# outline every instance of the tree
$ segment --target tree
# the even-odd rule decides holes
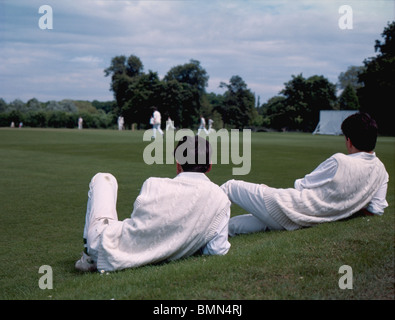
[[[110,67],[109,67],[104,70],[105,74],[106,77],[110,75],[112,75],[112,81],[114,77],[115,77],[125,73],[126,67],[125,62],[126,64],[126,57],[122,55],[123,56],[117,56],[113,58],[112,58]]]
[[[23,112],[26,111],[26,107],[25,103],[21,100],[20,99],[16,99],[10,103],[9,106],[9,110],[13,111],[14,110],[19,112]]]
[[[375,51],[380,53],[376,56],[364,60],[365,70],[358,78],[364,85],[357,92],[361,107],[361,110],[369,113],[377,121],[380,134],[386,134],[395,135],[395,127],[391,115],[393,113],[395,97],[395,20],[388,24],[381,35],[384,39],[383,42],[376,40],[375,45]]]
[[[191,59],[190,62],[183,65],[176,66],[170,69],[164,78],[165,81],[175,80],[181,83],[187,84],[195,88],[200,95],[204,94],[206,86],[207,88],[209,76],[207,74],[206,70],[202,68],[199,61]]]
[[[292,76],[292,80],[291,80],[285,84],[285,88],[280,92],[285,96],[286,111],[289,117],[288,127],[291,129],[297,129],[305,131],[313,131],[319,120],[319,110],[330,110],[334,108],[336,101],[336,89],[335,85],[329,82],[325,77],[316,75],[312,76],[307,79],[304,78],[302,74],[296,76]]]
[[[320,110],[329,110],[334,109],[337,102],[336,91],[336,86],[330,82],[325,77],[316,75],[307,79],[308,87],[309,89],[307,97],[307,103],[308,107],[305,111],[305,113],[301,115],[303,119],[303,129],[307,131],[313,131],[319,121],[319,116]]]
[[[170,69],[163,80],[167,91],[165,94],[168,98],[165,103],[169,106],[169,103],[174,99],[175,104],[179,106],[178,119],[182,127],[190,127],[197,123],[199,117],[203,110],[203,97],[205,94],[205,89],[207,86],[209,77],[205,69],[201,67],[200,62],[196,60],[191,59],[190,62],[183,65],[176,66]],[[169,97],[169,92],[173,91],[177,90],[173,98]]]
[[[106,101],[102,102],[97,100],[93,100],[92,103],[92,104],[95,108],[99,110],[103,110],[105,113],[109,113],[113,111],[116,107],[116,103],[115,105],[114,101]]]
[[[113,91],[115,100],[116,100],[119,113],[123,106],[127,101],[126,92],[133,78],[139,76],[143,73],[143,65],[140,59],[136,55],[131,55],[126,61],[126,56],[122,55],[121,56],[117,56],[112,59],[110,67],[106,68],[104,71],[106,77],[111,75],[111,81],[110,90]]]
[[[343,91],[339,98],[339,104],[340,110],[358,110],[360,106],[359,105],[359,101],[357,96],[356,91],[352,85],[348,84]]]
[[[224,127],[224,124],[221,113],[222,107],[224,103],[224,97],[222,94],[218,94],[211,92],[206,95],[208,102],[210,105],[212,109],[211,119],[215,122],[214,123],[213,127],[218,130]]]
[[[133,55],[130,55],[128,59],[125,68],[126,75],[132,78],[143,74],[143,65],[141,61],[137,56]]]
[[[126,101],[121,108],[121,113],[124,117],[126,126],[136,122],[139,129],[143,123],[145,127],[149,125],[149,119],[153,111],[151,107],[155,106],[161,109],[161,93],[163,90],[163,85],[159,79],[158,74],[150,70],[147,74],[140,74],[133,77],[130,82],[125,92]]]
[[[232,76],[228,84],[221,82],[220,85],[221,88],[226,88],[227,90],[224,94],[224,102],[222,107],[220,110],[224,123],[239,128],[243,128],[252,124],[253,119],[258,115],[257,111],[255,108],[255,97],[253,93],[247,87],[247,85],[244,81],[240,76],[236,75],[237,76]]]
[[[33,99],[28,100],[26,104],[26,106],[29,111],[38,111],[42,109],[41,103],[35,98],[31,98]]]
[[[164,82],[164,90],[162,96],[163,109],[165,113],[166,120],[169,115],[175,122],[176,126],[184,128],[197,126],[196,125],[197,120],[204,107],[204,94],[201,99],[197,97],[197,93],[195,89],[186,83],[179,82],[176,80],[172,80]]]
[[[49,101],[46,107],[46,110],[49,111],[60,111],[70,113],[75,113],[77,112],[77,108],[75,104],[70,100],[66,100],[58,101],[53,100]]]
[[[3,98],[0,98],[0,113],[6,112],[8,108],[8,105],[7,104]]]
[[[268,126],[277,130],[280,130],[285,127],[288,127],[291,122],[291,120],[287,111],[287,107],[285,102],[286,98],[283,96],[274,96],[267,101],[267,103],[263,104],[261,108],[264,121]]]
[[[106,76],[111,75],[111,90],[113,91],[117,106],[114,111],[115,114],[123,114],[125,121],[125,125],[130,127],[131,123],[137,123],[139,129],[142,124],[148,124],[152,106],[160,104],[161,84],[157,73],[150,70],[147,74],[143,72],[143,65],[140,59],[136,55],[131,55],[127,60],[125,56],[117,56],[112,59],[110,67],[104,70]]]
[[[286,113],[289,119],[286,127],[293,130],[300,129],[299,122],[300,124],[301,115],[306,113],[307,105],[306,98],[309,93],[309,89],[305,79],[302,74],[296,76],[292,75],[292,80],[286,83],[285,82],[285,87],[280,93],[285,96],[285,101],[284,101]]]
[[[364,72],[365,68],[364,66],[349,66],[346,72],[342,72],[338,77],[338,81],[337,86],[340,90],[344,90],[347,86],[351,86],[354,90],[357,90],[363,86],[363,82],[362,84],[359,79],[359,75]]]

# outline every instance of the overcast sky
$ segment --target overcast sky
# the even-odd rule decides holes
[[[41,101],[69,99],[106,101],[113,99],[109,77],[105,77],[103,70],[109,66],[114,56],[135,54],[142,60],[144,71],[153,70],[162,79],[172,66],[185,64],[191,59],[198,60],[209,75],[209,85],[206,92],[224,93],[219,87],[220,82],[228,82],[233,75],[239,75],[262,102],[278,94],[292,75],[303,73],[304,77],[323,75],[333,83],[337,82],[339,74],[352,65],[362,65],[364,59],[375,55],[374,46],[376,39],[382,40],[381,35],[388,22],[395,20],[395,6],[393,0],[373,0],[343,1],[324,0],[306,1],[292,0],[276,1],[254,0],[184,0],[128,1],[52,0],[0,0],[0,97],[10,102],[18,98],[25,102],[33,97]],[[40,19],[49,12],[38,13],[42,4],[52,7],[53,29],[40,29],[39,21],[47,25],[49,20]],[[345,12],[339,14],[339,8],[346,3],[352,10],[352,29],[339,28],[339,19],[350,26],[350,21],[343,20]]]

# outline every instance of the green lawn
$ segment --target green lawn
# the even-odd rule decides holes
[[[74,271],[74,263],[80,256],[88,187],[91,177],[98,172],[110,172],[117,178],[119,186],[117,210],[121,220],[129,216],[143,181],[151,176],[172,177],[175,173],[175,165],[146,165],[143,160],[143,150],[150,142],[143,142],[143,132],[100,130],[11,129],[3,128],[0,133],[0,299],[243,299],[394,299],[394,215],[395,137],[379,137],[376,153],[385,164],[390,177],[387,199],[390,205],[382,217],[362,217],[291,232],[269,232],[235,237],[230,240],[232,246],[226,257],[199,256],[164,264],[147,266],[102,275],[98,273],[84,274]],[[266,184],[275,187],[293,187],[293,181],[312,171],[317,165],[335,152],[345,152],[344,137],[289,133],[252,133],[252,170],[247,176],[232,176],[233,165],[217,164],[208,175],[213,182],[221,184],[231,178]],[[39,267],[47,264],[53,269],[53,289],[39,289]],[[353,271],[353,289],[341,290],[338,285],[341,265],[350,265]],[[238,206],[232,206],[232,215],[244,213]]]

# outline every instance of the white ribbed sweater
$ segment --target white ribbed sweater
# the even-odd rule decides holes
[[[300,191],[295,189],[278,189],[267,187],[263,195],[266,207],[270,215],[281,225],[288,230],[293,230],[303,227],[311,226],[321,223],[334,221],[348,217],[362,209],[367,205],[383,183],[387,179],[388,175],[382,162],[373,154],[366,153],[361,157],[357,158],[353,157],[349,157],[341,153],[338,153],[332,156],[338,163],[338,168],[334,178],[323,185],[319,187],[311,189],[304,189]]]
[[[112,222],[102,233],[101,244],[98,254],[97,266],[99,270],[111,271],[134,267],[166,260],[173,260],[188,256],[193,254],[207,243],[214,237],[220,222],[227,213],[230,207],[230,202],[222,189],[208,179],[204,180],[189,179],[180,175],[173,179],[163,178],[150,178],[146,180],[142,187],[140,194],[135,201],[134,208],[130,218],[125,220]]]

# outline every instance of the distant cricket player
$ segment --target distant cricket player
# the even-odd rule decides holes
[[[200,122],[197,134],[198,135],[200,134],[201,130],[203,130],[207,133],[205,126],[206,126],[205,118],[201,115],[200,118]]]
[[[119,116],[118,119],[118,130],[122,131],[124,127],[124,118],[123,116]]]
[[[78,128],[80,131],[83,127],[83,118],[81,117],[79,117],[78,122]]]
[[[156,134],[157,130],[162,136],[164,134],[162,130],[161,129],[161,115],[157,108],[155,107],[153,107],[154,112],[153,113],[152,117],[153,131],[153,138],[156,138]]]
[[[169,115],[167,122],[166,120],[166,131],[168,131],[170,129],[175,130],[174,123],[171,119]]]
[[[207,134],[209,134],[211,132],[214,121],[210,118],[208,120],[208,127]]]

